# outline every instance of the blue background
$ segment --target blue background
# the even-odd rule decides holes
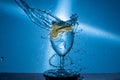
[[[120,71],[120,1],[118,0],[69,0],[70,3],[71,1],[71,8],[69,13],[71,14],[73,13],[77,13],[79,18],[79,20],[78,20],[80,24],[75,35],[73,48],[71,50],[69,54],[73,59],[73,63],[74,61],[75,65],[67,67],[69,68],[73,68],[72,67],[79,70],[81,67],[83,73],[119,73]],[[48,59],[55,53],[52,49],[51,46],[49,39],[47,37],[49,33],[46,30],[42,29],[33,23],[31,21],[25,13],[14,1],[15,0],[0,0],[0,72],[20,72],[31,73],[42,72],[46,70],[51,68],[48,63]],[[54,14],[56,11],[56,9],[59,4],[62,0],[25,0],[31,7],[45,10],[49,10]],[[55,58],[54,62],[59,62],[59,60]]]

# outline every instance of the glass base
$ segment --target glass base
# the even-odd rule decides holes
[[[52,69],[44,72],[44,76],[46,80],[79,80],[77,79],[81,76],[80,75],[78,72],[71,70],[57,69]]]

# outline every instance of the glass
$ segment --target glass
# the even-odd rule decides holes
[[[45,73],[53,76],[59,76],[63,77],[70,76],[68,77],[72,76],[76,76],[74,75],[78,76],[78,75],[75,71],[69,70],[64,69],[64,63],[65,59],[64,61],[65,58],[64,58],[68,53],[72,47],[74,38],[73,26],[74,25],[66,22],[58,23],[54,22],[52,26],[52,29],[50,33],[50,40],[53,48],[57,54],[60,58],[60,64],[59,69],[55,70],[50,70]],[[51,62],[50,60],[50,64],[52,64],[54,66]]]

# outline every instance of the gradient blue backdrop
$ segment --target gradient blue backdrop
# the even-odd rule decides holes
[[[70,53],[70,56],[72,56],[75,63],[80,63],[80,65],[76,67],[81,67],[83,68],[82,72],[85,73],[116,73],[120,72],[120,1],[118,0],[70,0],[68,1],[72,1],[71,10],[70,9],[70,14],[75,13],[77,13],[79,17],[79,23],[84,24],[80,26],[77,33],[75,35],[75,41],[72,49]],[[47,36],[47,31],[37,26],[33,23],[30,20],[24,12],[14,1],[15,0],[0,0],[0,58],[0,72],[33,72],[42,72],[46,70],[51,68],[48,63],[48,60],[50,56],[54,53],[55,53],[52,49],[50,44],[49,39],[45,39],[40,36]],[[57,12],[56,11],[56,8],[60,1],[61,0],[25,0],[31,7],[38,8],[45,10],[49,10],[53,13]]]

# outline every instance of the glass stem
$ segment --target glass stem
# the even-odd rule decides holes
[[[60,69],[64,69],[64,56],[60,56]]]

